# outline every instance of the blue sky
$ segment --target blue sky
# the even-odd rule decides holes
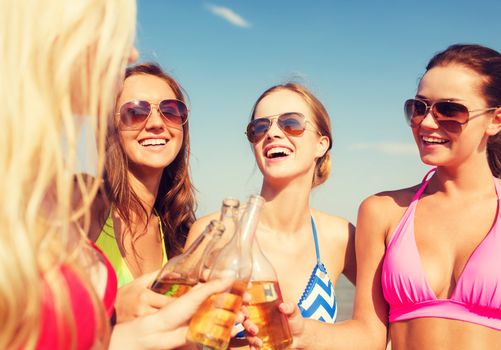
[[[199,216],[218,210],[222,199],[227,195],[243,199],[260,190],[261,177],[244,134],[252,105],[260,94],[270,86],[290,80],[302,82],[323,102],[330,114],[333,126],[332,172],[329,181],[312,192],[312,207],[334,214],[343,216],[354,222],[360,201],[372,193],[409,186],[419,182],[428,167],[420,163],[410,130],[403,118],[402,106],[405,99],[414,95],[418,80],[431,56],[451,44],[459,42],[479,43],[501,51],[501,31],[500,26],[501,0],[456,1],[324,1],[199,1],[139,0],[138,5],[138,21],[137,46],[140,52],[140,61],[157,61],[181,83],[189,98],[192,149],[191,168],[194,183],[198,191]]]

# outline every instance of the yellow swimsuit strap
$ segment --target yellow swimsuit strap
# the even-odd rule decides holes
[[[128,267],[126,262],[122,256],[115,236],[112,215],[112,211],[110,210],[108,217],[96,241],[96,245],[103,251],[110,261],[117,275],[118,283],[119,288],[125,284],[133,281],[134,278]],[[164,243],[165,239],[160,218],[156,210],[154,212],[158,219],[160,232],[162,239],[162,266],[166,264],[168,260]]]

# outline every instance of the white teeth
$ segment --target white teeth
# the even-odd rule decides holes
[[[160,145],[164,145],[166,144],[166,140],[164,139],[146,139],[144,140],[143,140],[139,143],[143,146]]]
[[[272,157],[281,155],[286,156],[290,155],[291,154],[291,150],[287,148],[281,147],[274,147],[267,151],[266,155],[268,158],[272,158]]]
[[[443,139],[434,137],[424,136],[423,135],[422,139],[424,142],[431,143],[438,143],[440,144],[448,142],[448,140]]]

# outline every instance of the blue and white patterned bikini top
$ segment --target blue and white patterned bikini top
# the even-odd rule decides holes
[[[307,285],[298,303],[299,308],[303,317],[317,320],[329,323],[335,323],[337,312],[337,303],[333,284],[330,279],[326,269],[320,258],[320,253],[316,228],[313,218],[311,216],[311,222],[315,245],[317,261],[316,265],[310,277]]]

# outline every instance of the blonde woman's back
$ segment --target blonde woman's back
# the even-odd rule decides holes
[[[104,344],[107,340],[107,323],[101,302],[87,276],[101,260],[82,240],[84,228],[75,224],[78,218],[85,217],[89,204],[97,189],[97,184],[80,181],[79,186],[83,200],[77,207],[72,206],[73,172],[76,162],[76,143],[81,115],[93,115],[91,122],[94,128],[106,125],[107,114],[111,109],[120,76],[126,62],[125,52],[131,49],[134,31],[135,5],[133,1],[76,0],[71,2],[56,0],[49,2],[20,0],[0,2],[0,45],[2,56],[0,92],[5,99],[0,115],[0,190],[4,199],[0,212],[1,231],[0,238],[0,316],[1,324],[0,348],[35,348],[51,337],[60,347],[69,348],[95,344],[97,339]],[[88,335],[80,330],[74,314],[76,305],[86,311],[95,328]],[[104,152],[104,131],[97,128],[100,159],[98,170],[102,168],[102,159]],[[84,298],[82,304],[74,303],[78,295]],[[119,11],[121,19],[115,18]]]

